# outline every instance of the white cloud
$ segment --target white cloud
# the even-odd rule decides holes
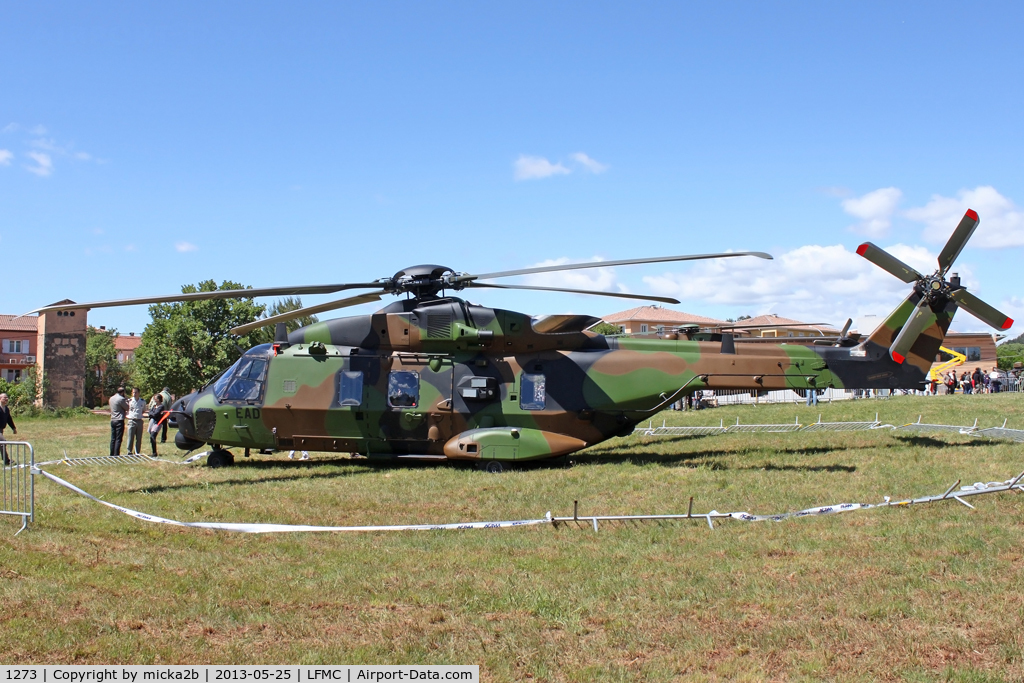
[[[53,164],[50,155],[45,153],[30,151],[25,154],[35,162],[35,166],[25,166],[28,171],[41,177],[46,177],[52,174],[53,170]]]
[[[584,167],[587,172],[598,174],[602,173],[608,170],[610,166],[599,162],[582,152],[578,152],[570,155],[572,159]]]
[[[541,179],[554,175],[569,174],[571,171],[560,163],[552,163],[545,158],[525,155],[521,155],[514,164],[514,176],[516,180]]]
[[[525,277],[523,284],[535,286],[595,290],[600,291],[626,291],[624,287],[617,282],[617,276],[612,268],[594,268],[533,274]],[[528,267],[541,267],[563,265],[571,263],[570,259],[563,257],[556,259],[549,259]],[[595,256],[594,261],[605,260]]]
[[[684,273],[669,273],[643,279],[653,293],[690,301],[735,307],[737,313],[752,314],[773,313],[811,322],[828,322],[840,326],[846,318],[871,314],[886,315],[910,292],[910,287],[842,245],[806,245],[777,256],[773,261],[742,257],[700,262]],[[897,244],[886,249],[893,255],[925,273],[934,270],[935,256],[925,248]]]
[[[1024,333],[1024,298],[1015,296],[1008,299],[1003,300],[997,308],[1003,312],[1014,320],[1014,326],[1008,330],[1000,333],[1012,339]]]
[[[10,165],[11,160],[14,156],[13,153],[8,150],[4,149],[0,149],[0,165]]]
[[[179,242],[175,244],[176,250],[180,253],[192,252],[198,250],[197,246],[191,243],[187,242]]]
[[[887,233],[891,225],[891,218],[902,195],[901,191],[893,186],[872,191],[862,196],[843,200],[841,204],[844,211],[857,218],[861,219],[861,223],[851,227],[852,231],[872,237],[882,237]]]
[[[1010,199],[1002,195],[993,186],[979,186],[973,189],[960,190],[955,198],[935,194],[925,206],[913,208],[905,212],[906,218],[926,224],[923,236],[927,241],[942,245],[948,239],[968,208],[975,210],[979,215],[980,223],[970,243],[973,247],[996,248],[1024,246],[1024,212]]]

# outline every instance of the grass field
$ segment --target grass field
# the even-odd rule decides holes
[[[712,532],[704,522],[649,523],[591,528],[539,527],[489,531],[251,535],[166,527],[139,522],[38,478],[35,526],[16,538],[16,520],[0,520],[0,652],[3,663],[479,663],[484,681],[837,680],[1024,680],[1024,497],[1008,493],[974,498],[975,511],[953,502],[772,523],[722,522]],[[577,498],[583,514],[683,513],[691,495],[697,511],[785,512],[814,505],[941,493],[959,477],[966,483],[1005,479],[1024,470],[1024,447],[959,436],[894,435],[887,430],[869,433],[762,434],[666,439],[620,438],[577,455],[571,466],[539,467],[497,475],[444,466],[391,467],[315,453],[309,463],[266,458],[223,469],[165,464],[115,467],[49,467],[52,472],[111,502],[178,520],[358,525],[517,519],[570,514]],[[798,406],[737,407],[664,415],[670,424],[742,423],[873,419],[876,410],[884,422],[982,423],[1024,428],[1024,396],[911,397],[838,403],[811,410]],[[38,459],[105,454],[109,428],[103,418],[19,420],[20,436],[35,444]]]

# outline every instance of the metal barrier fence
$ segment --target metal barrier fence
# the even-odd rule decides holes
[[[20,516],[23,524],[15,536],[27,528],[29,522],[34,520],[34,478],[32,474],[35,465],[33,447],[27,442],[0,441],[0,454],[3,460],[2,481],[0,485],[0,515]]]
[[[703,390],[702,399],[713,406],[771,404],[801,404],[806,402],[806,391],[778,390],[755,392],[739,390]],[[896,389],[891,392],[887,389],[840,389],[829,388],[818,391],[818,403],[867,398],[887,398],[891,396],[914,395],[932,395],[926,392],[911,390]],[[1001,378],[999,393],[1009,392],[1024,393],[1024,379],[1011,377]],[[936,389],[936,395],[945,395],[945,385],[939,384]],[[957,394],[962,393],[962,389],[957,389]]]

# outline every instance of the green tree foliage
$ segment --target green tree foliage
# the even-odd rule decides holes
[[[998,366],[1000,369],[1007,370],[1012,368],[1015,362],[1024,362],[1024,343],[1011,342],[1002,344],[997,347],[997,354]]]
[[[202,386],[239,358],[243,351],[263,341],[259,329],[239,338],[228,333],[231,328],[254,321],[264,313],[265,306],[254,302],[252,298],[239,299],[219,299],[152,305],[149,310],[153,320],[146,328],[135,356],[135,371],[138,384],[146,396],[167,386],[176,395],[182,395]],[[214,280],[207,280],[195,285],[183,285],[183,293],[247,288],[239,283],[225,281],[218,287]]]
[[[596,334],[605,335],[616,335],[620,334],[619,327],[606,322],[601,322],[588,329]]]
[[[0,393],[8,394],[8,405],[14,415],[32,413],[36,410],[34,403],[42,394],[42,383],[38,380],[35,367],[31,367],[26,369],[20,382],[14,383],[0,378]]]
[[[118,363],[114,340],[117,336],[116,330],[102,330],[89,326],[86,332],[86,371],[85,386],[86,404],[92,406],[103,405],[105,397],[111,396],[119,386],[131,386],[133,379],[133,362]]]
[[[277,301],[266,311],[262,317],[267,318],[303,308],[301,298],[295,297],[288,297]],[[318,322],[318,318],[314,315],[306,315],[286,322],[286,326],[289,333],[301,328]],[[272,342],[275,334],[275,325],[269,325],[258,330],[259,336],[264,342]]]

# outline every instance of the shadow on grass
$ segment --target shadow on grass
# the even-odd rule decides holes
[[[954,448],[975,447],[990,446],[995,444],[993,442],[978,440],[963,441],[953,442],[940,440],[930,436],[910,435],[894,435],[894,438],[906,445],[934,448]]]
[[[777,465],[770,463],[759,466],[754,465],[743,467],[736,467],[737,470],[785,471],[806,472],[839,472],[852,473],[857,471],[856,466],[846,465],[798,466],[800,465]]]
[[[774,454],[816,455],[863,449],[871,449],[876,447],[870,445],[854,446],[840,448],[820,446],[763,449],[759,448],[749,448],[706,450],[689,453],[665,454],[626,454],[607,451],[589,452],[573,459],[576,464],[631,464],[640,466],[649,465],[696,467],[705,467],[712,470],[743,469],[764,469],[762,465],[743,467],[732,467],[713,460],[717,458],[736,457],[763,458],[767,451]],[[776,466],[780,469],[790,469],[808,471],[856,471],[852,466],[829,465],[817,467],[791,466]]]
[[[170,485],[146,486],[133,489],[126,489],[124,493],[154,493],[223,486],[252,486],[302,480],[331,479],[343,478],[372,473],[377,468],[367,467],[361,462],[355,467],[351,467],[352,461],[345,459],[324,461],[276,462],[261,462],[235,463],[234,469],[252,469],[270,471],[285,469],[293,471],[300,469],[307,470],[332,465],[346,466],[345,470],[328,472],[309,472],[287,476],[275,476],[262,479],[227,479],[219,481],[207,481]]]

